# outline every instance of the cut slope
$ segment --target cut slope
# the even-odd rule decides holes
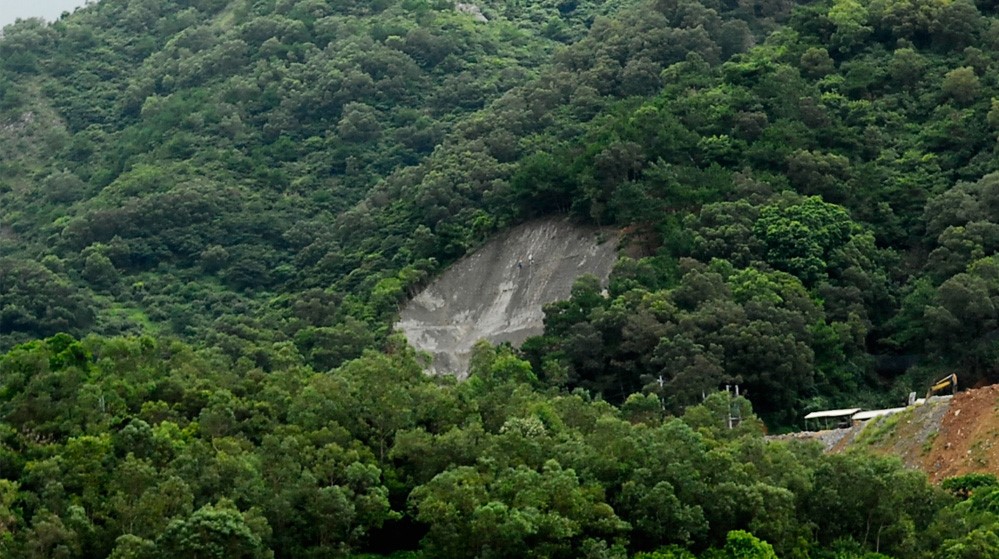
[[[618,235],[553,219],[533,222],[512,229],[455,264],[405,306],[396,326],[417,349],[429,352],[433,357],[430,369],[434,372],[466,376],[471,349],[478,340],[485,339],[493,343],[508,342],[518,345],[530,336],[543,332],[543,304],[568,298],[573,282],[583,274],[593,274],[605,282],[616,259]]]
[[[910,406],[902,412],[873,419],[855,428],[851,435],[844,438],[844,443],[833,448],[834,451],[856,448],[867,448],[877,453],[898,456],[908,467],[924,469],[925,460],[931,447],[938,435],[941,423],[950,409],[951,396],[929,398],[925,403]]]
[[[859,449],[880,454],[898,456],[907,466],[925,471],[933,482],[939,482],[947,478],[972,473],[989,473],[999,475],[999,384],[976,389],[966,390],[954,396],[933,397],[924,404],[911,406],[898,414],[881,417],[849,428],[825,431],[797,433],[770,438],[776,440],[816,440],[824,444],[828,452],[842,452]]]
[[[935,482],[949,477],[975,472],[999,474],[999,411],[996,406],[999,401],[999,384],[966,391],[955,395],[940,425],[938,433],[929,451],[923,458],[922,467]]]

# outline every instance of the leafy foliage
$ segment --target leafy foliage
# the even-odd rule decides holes
[[[0,344],[0,549],[13,557],[330,557],[361,552],[467,556],[717,557],[991,557],[998,553],[996,491],[987,481],[966,479],[949,486],[961,503],[890,461],[857,456],[823,457],[812,447],[763,443],[749,401],[709,395],[724,384],[738,384],[770,430],[790,429],[805,411],[842,405],[886,405],[946,369],[972,384],[998,380],[999,122],[999,29],[995,4],[962,0],[785,1],[609,0],[502,2],[251,0],[101,0],[53,23],[25,19],[5,28],[0,44]],[[580,278],[568,299],[545,308],[545,332],[519,348],[479,346],[468,383],[423,377],[419,359],[390,331],[398,306],[447,265],[512,223],[553,213],[623,230],[636,249],[620,259],[606,289],[593,277]],[[730,431],[725,415],[743,419]]]
[[[370,352],[329,372],[314,372],[280,344],[272,348],[272,370],[265,372],[246,359],[231,360],[214,350],[197,350],[180,342],[148,338],[73,338],[63,335],[18,346],[0,358],[0,472],[0,547],[8,557],[322,557],[409,550],[424,556],[625,556],[682,558],[816,556],[845,543],[902,557],[919,550],[966,550],[987,544],[996,525],[994,484],[982,483],[961,503],[895,461],[858,455],[825,456],[817,446],[767,442],[747,400],[719,393],[674,419],[657,406],[640,419],[599,400],[536,390],[533,379],[515,372],[531,369],[506,348],[478,347],[474,376],[465,383],[422,375],[413,353],[397,345],[385,354]],[[736,405],[743,419],[738,429],[727,429],[724,419]],[[960,531],[963,525],[974,526],[980,536]]]

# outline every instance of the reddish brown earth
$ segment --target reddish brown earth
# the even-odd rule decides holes
[[[935,483],[949,477],[975,472],[999,474],[999,384],[959,393],[952,399],[930,448],[920,460],[920,468],[927,472]]]
[[[963,391],[953,397],[933,398],[924,404],[914,405],[897,414],[875,419],[848,429],[784,435],[773,439],[811,439],[823,443],[829,453],[857,451],[897,456],[909,467],[924,470],[935,483],[950,477],[971,473],[991,473],[999,476],[999,384]]]

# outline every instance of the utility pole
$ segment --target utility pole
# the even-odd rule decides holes
[[[731,399],[731,385],[726,384],[726,389],[727,401],[726,424],[728,429],[731,430],[733,427],[732,423],[732,419],[731,406],[732,406]]]
[[[731,430],[736,427],[741,423],[741,412],[735,399],[739,398],[740,394],[740,389],[738,384],[734,384],[734,399],[733,396],[733,385],[726,385],[726,393],[728,397],[728,407],[726,421],[727,428]]]
[[[661,407],[664,412],[665,410],[665,406],[663,393],[664,389],[664,379],[661,373],[658,377],[659,393],[658,395],[660,402]]]

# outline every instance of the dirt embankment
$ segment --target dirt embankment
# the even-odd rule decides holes
[[[413,346],[432,355],[431,371],[466,376],[472,347],[478,340],[485,339],[493,343],[508,342],[518,345],[528,337],[543,333],[543,304],[568,298],[574,280],[585,274],[593,274],[605,282],[616,260],[619,237],[616,233],[578,226],[562,218],[532,222],[516,227],[494,239],[472,254],[457,262],[405,306],[395,327],[403,332]]]
[[[914,405],[897,414],[876,418],[849,428],[825,431],[796,433],[779,437],[785,439],[816,440],[824,444],[828,452],[841,452],[859,450],[900,457],[907,466],[925,471],[933,482],[968,473],[990,473],[999,475],[999,384],[978,389],[968,390],[951,397],[936,397],[923,404]]]
[[[921,459],[921,468],[928,473],[934,482],[950,477],[975,472],[999,474],[999,392],[999,384],[959,393],[952,399],[931,447]]]
[[[845,438],[833,451],[843,451],[856,448],[864,448],[877,453],[898,456],[909,467],[923,469],[925,459],[938,435],[941,422],[946,415],[951,401],[951,397],[934,397],[924,403],[911,406],[899,413],[873,419],[854,428],[850,436]]]

